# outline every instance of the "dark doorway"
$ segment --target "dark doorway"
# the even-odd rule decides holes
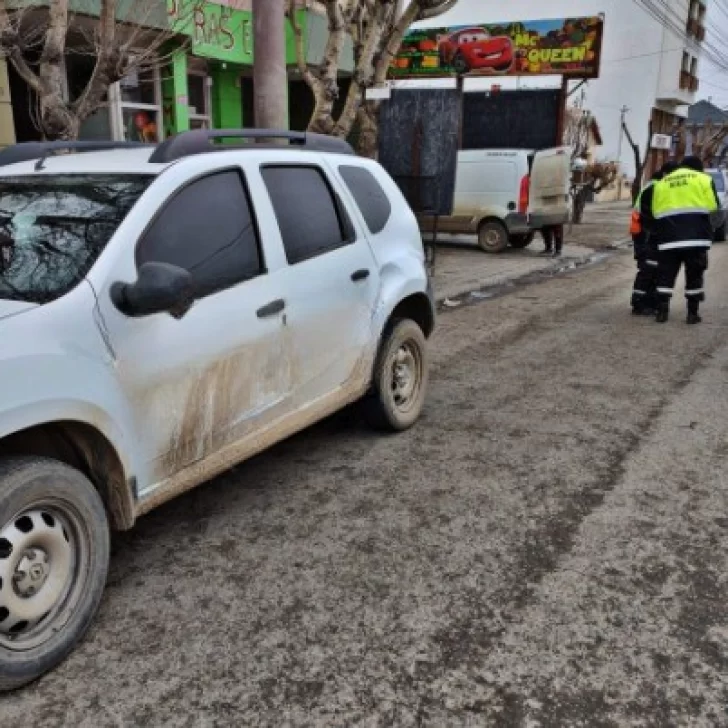
[[[15,128],[16,142],[40,141],[41,135],[33,121],[38,106],[37,96],[16,72],[12,64],[9,61],[7,65],[12,104],[13,117]]]

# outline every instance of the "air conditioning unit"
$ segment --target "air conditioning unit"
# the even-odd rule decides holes
[[[657,150],[663,150],[670,151],[672,147],[672,138],[670,135],[660,134],[653,134],[651,142],[651,148]]]

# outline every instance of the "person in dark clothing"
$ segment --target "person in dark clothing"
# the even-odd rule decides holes
[[[557,257],[562,254],[564,231],[563,225],[545,226],[541,231],[544,240],[545,248],[542,254],[545,255],[553,255]]]
[[[650,191],[654,184],[678,169],[678,163],[669,161],[657,172],[653,176],[649,183],[643,188],[638,197],[633,210],[631,231],[634,247],[634,256],[638,268],[633,287],[631,302],[633,315],[651,316],[657,313],[657,285],[658,259],[657,238],[653,230],[649,228],[640,212],[642,197]]]
[[[712,178],[705,173],[702,161],[696,157],[687,157],[680,165],[679,169],[667,175],[643,194],[640,204],[642,217],[656,236],[659,254],[657,287],[658,301],[657,322],[664,323],[669,319],[669,307],[675,283],[681,267],[685,267],[685,293],[688,311],[687,322],[691,324],[700,324],[699,305],[705,298],[703,280],[708,261],[708,254],[713,238],[713,216],[720,211],[720,201]]]
[[[662,171],[657,171],[641,191],[638,197],[633,210],[630,230],[633,242],[634,258],[637,264],[637,271],[632,290],[631,303],[633,315],[644,316],[655,315],[657,307],[657,256],[651,243],[651,236],[650,231],[645,224],[639,211],[642,196],[658,181],[662,179]]]

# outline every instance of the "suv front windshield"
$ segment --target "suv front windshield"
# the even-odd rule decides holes
[[[13,177],[0,177],[0,298],[42,304],[58,298],[71,290],[85,277],[117,228],[153,179],[151,175],[74,174],[70,175],[33,175]]]

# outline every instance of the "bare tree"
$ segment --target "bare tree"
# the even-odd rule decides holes
[[[6,57],[37,100],[36,125],[45,140],[69,140],[77,138],[82,123],[104,104],[109,85],[120,80],[129,73],[141,71],[164,62],[167,43],[188,25],[195,10],[189,1],[173,1],[170,10],[156,0],[100,0],[99,17],[82,16],[73,13],[69,0],[50,0],[47,9],[26,5],[21,9],[6,0],[0,0],[0,56]],[[66,92],[66,58],[74,53],[87,55],[95,59],[92,72],[85,86],[76,98],[70,99]],[[67,43],[71,33],[75,35],[73,44]]]
[[[728,124],[715,124],[709,121],[702,125],[681,124],[678,130],[678,141],[677,148],[678,156],[682,157],[686,154],[689,138],[691,142],[691,154],[700,158],[707,168],[712,166],[721,155],[721,151],[728,136]]]
[[[349,135],[356,121],[360,126],[360,152],[372,156],[376,151],[378,102],[365,101],[366,89],[385,83],[392,58],[396,56],[408,28],[415,22],[442,15],[455,6],[459,0],[412,0],[400,16],[398,12],[398,0],[325,0],[324,4],[329,24],[329,33],[322,61],[315,69],[307,64],[303,32],[295,18],[296,0],[289,0],[289,16],[295,31],[297,64],[302,77],[314,94],[315,106],[309,125],[311,131],[345,137]],[[352,38],[354,54],[354,70],[341,113],[335,119],[334,108],[340,92],[338,80],[343,51],[348,37]]]
[[[653,134],[653,125],[651,119],[648,126],[647,144],[646,142],[644,153],[641,150],[639,145],[635,142],[627,125],[624,121],[622,127],[628,142],[633,151],[635,163],[635,176],[632,185],[631,193],[633,202],[636,202],[642,187],[643,179],[648,156],[649,142],[652,138]]]
[[[615,182],[618,176],[619,170],[618,164],[613,162],[596,161],[588,164],[581,173],[581,180],[574,186],[572,194],[573,202],[573,210],[572,219],[575,224],[580,224],[583,220],[586,203],[589,196],[598,194]]]
[[[589,152],[590,133],[594,120],[593,116],[587,111],[576,107],[572,107],[567,110],[566,117],[566,123],[564,131],[563,144],[571,148],[572,152],[572,162],[588,156]]]
[[[591,146],[592,131],[595,125],[595,117],[588,111],[573,106],[567,112],[563,143],[572,149],[572,168],[576,168],[578,160],[583,160],[582,169],[576,173],[572,186],[573,214],[572,219],[575,224],[580,224],[583,220],[583,216],[587,200],[590,195],[598,194],[614,183],[618,175],[618,165],[610,162],[589,161]]]

